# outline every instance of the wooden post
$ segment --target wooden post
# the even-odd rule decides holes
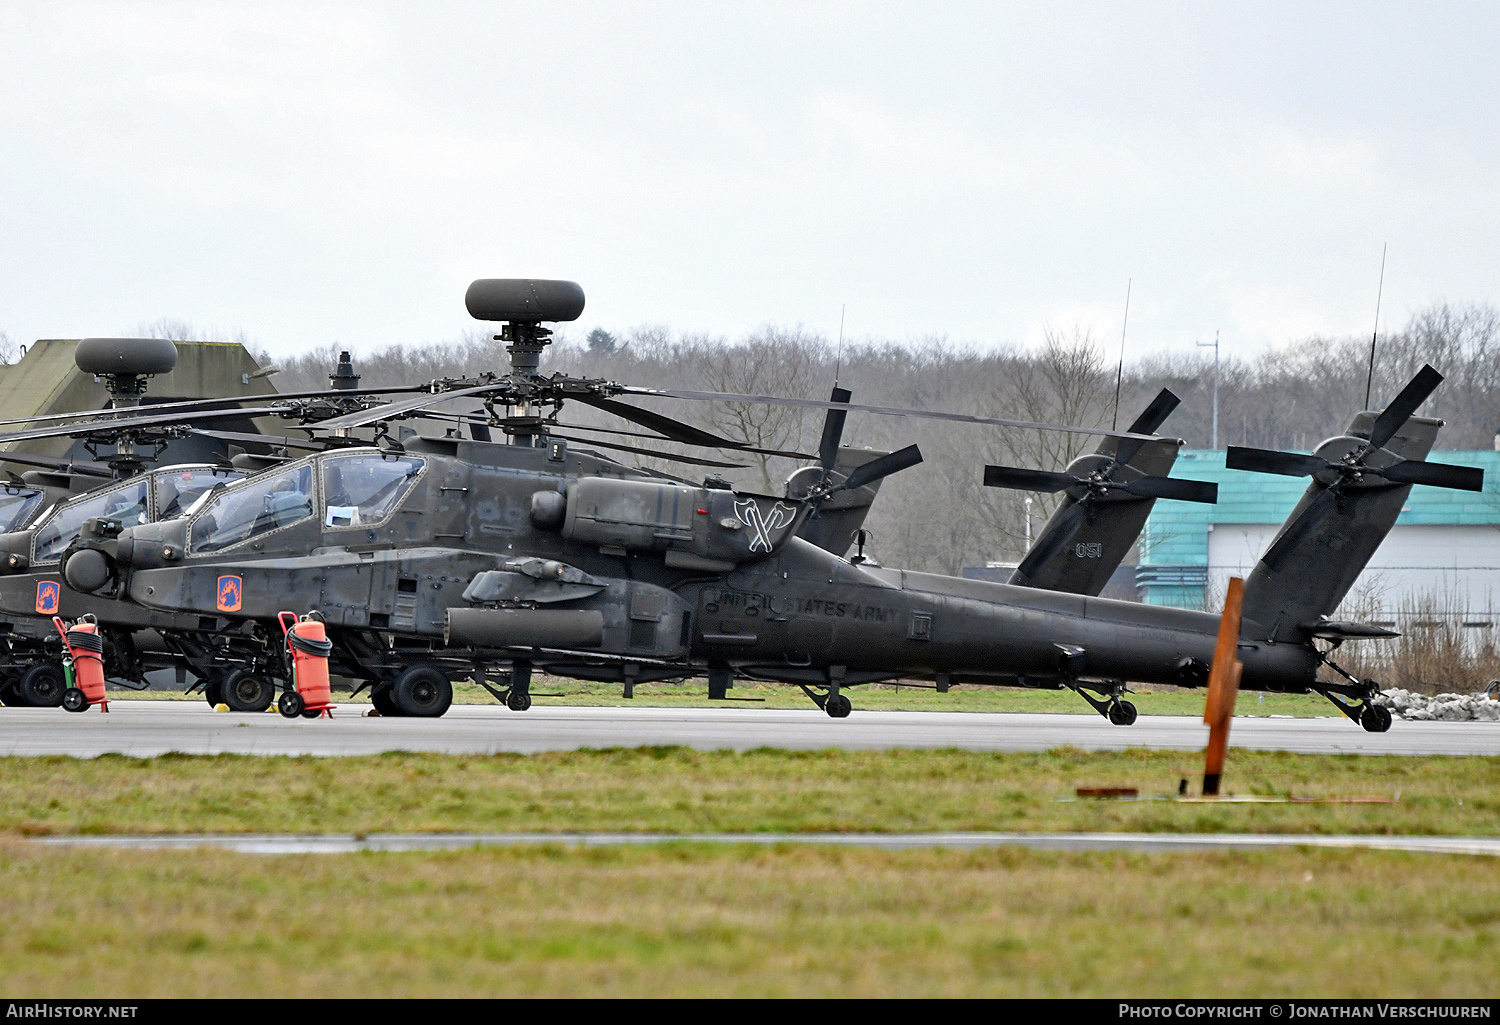
[[[1229,582],[1208,685],[1204,721],[1210,728],[1202,793],[1206,796],[1217,795],[1226,754],[1230,725],[1243,667],[1237,656],[1243,597],[1243,578],[1233,577]]]

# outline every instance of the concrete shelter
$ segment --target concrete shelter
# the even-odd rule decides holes
[[[111,397],[101,378],[79,371],[73,360],[78,340],[41,340],[28,347],[19,363],[0,366],[0,418],[9,419],[108,409]],[[253,376],[260,367],[244,345],[237,343],[175,341],[179,359],[174,371],[149,378],[143,405],[186,399],[249,395],[275,396],[276,390],[267,378]],[[65,437],[26,441],[0,446],[0,450],[66,459],[94,459],[82,442]],[[167,462],[212,461],[231,452],[225,442],[203,438],[188,438],[171,441],[162,457]],[[224,430],[259,433],[261,427],[246,417],[215,420],[212,425]],[[0,432],[24,430],[28,424],[13,424],[0,427]],[[285,422],[266,418],[264,427],[273,430]],[[98,450],[102,457],[113,450],[110,445]],[[12,466],[17,473],[25,468]]]

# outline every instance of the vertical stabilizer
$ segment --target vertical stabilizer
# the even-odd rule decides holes
[[[1371,437],[1379,413],[1368,411],[1357,414],[1346,435],[1324,441],[1313,454],[1331,464],[1348,464],[1346,457],[1356,458],[1377,472],[1341,473],[1329,468],[1314,474],[1306,492],[1247,580],[1244,596],[1244,637],[1297,643],[1306,640],[1319,618],[1330,614],[1338,607],[1395,523],[1413,486],[1379,477],[1378,470],[1403,461],[1422,462],[1434,445],[1442,420],[1411,416],[1382,447],[1359,457]]]
[[[799,529],[797,536],[841,558],[852,546],[856,532],[860,529],[879,490],[882,478],[861,487],[838,491],[820,505],[815,515],[808,517]],[[839,447],[833,469],[836,475],[846,478],[854,469],[890,453],[872,449],[852,447]]]
[[[1099,595],[1136,542],[1156,500],[1117,490],[1089,497],[1088,488],[1070,488],[1009,580],[1010,584],[1092,596]],[[1181,443],[1178,439],[1159,439],[1141,444],[1128,461],[1113,471],[1113,478],[1124,483],[1145,476],[1166,477],[1175,463]],[[1119,439],[1106,437],[1094,453],[1077,458],[1064,472],[1082,478],[1112,465]]]

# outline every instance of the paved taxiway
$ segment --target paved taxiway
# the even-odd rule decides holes
[[[42,846],[158,850],[219,849],[256,854],[351,853],[363,851],[424,851],[541,844],[593,847],[671,843],[702,843],[773,845],[794,844],[881,848],[890,850],[935,848],[988,849],[1010,846],[1049,850],[1125,850],[1146,852],[1263,849],[1293,847],[1392,850],[1408,852],[1500,856],[1500,839],[1491,837],[1277,834],[1053,833],[962,832],[897,834],[785,833],[666,834],[652,833],[459,833],[373,834],[358,836],[347,834],[243,834],[103,835],[36,838],[27,842]]]
[[[1090,750],[1117,750],[1132,747],[1196,750],[1206,745],[1207,729],[1197,717],[1142,716],[1133,727],[1115,727],[1095,715],[857,711],[845,720],[833,720],[817,710],[779,710],[743,708],[578,707],[538,706],[520,714],[496,705],[455,705],[445,717],[433,720],[362,718],[363,704],[340,709],[332,720],[287,720],[276,714],[215,713],[200,701],[112,701],[110,713],[69,714],[60,709],[0,708],[0,755],[153,756],[166,753],[354,756],[397,750],[455,753],[533,752],[584,748],[680,745],[709,750],[772,747],[799,749],[957,748],[981,751],[1039,751],[1069,745]],[[1239,717],[1233,721],[1232,746],[1306,753],[1500,755],[1500,723],[1397,722],[1387,734],[1370,734],[1343,718],[1312,719]]]

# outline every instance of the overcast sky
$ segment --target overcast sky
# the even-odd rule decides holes
[[[848,335],[899,338],[936,334],[980,344],[1036,341],[1045,326],[1082,322],[1117,345],[1127,279],[1133,279],[1128,348],[1137,354],[1213,338],[1246,353],[1318,332],[1369,332],[1383,242],[1390,242],[1383,321],[1396,325],[1432,299],[1500,301],[1500,80],[1500,4],[833,4],[705,3],[306,5],[152,4],[0,4],[0,329],[15,339],[113,334],[161,316],[243,333],[277,353],[335,341],[360,347],[455,337],[469,325],[462,292],[476,276],[541,276],[577,279],[589,298],[579,329],[656,323],[734,335],[771,321],[835,333],[845,303]]]

